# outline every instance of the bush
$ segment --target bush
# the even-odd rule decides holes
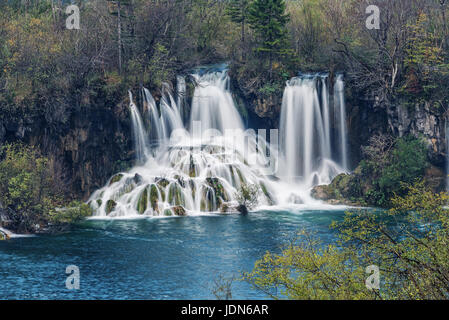
[[[92,208],[88,205],[84,203],[77,201],[72,201],[67,207],[61,208],[56,208],[49,212],[48,217],[49,222],[56,225],[63,225],[70,224],[78,222],[87,217],[91,216],[93,212]]]
[[[254,270],[243,277],[252,285],[275,298],[304,299],[449,299],[449,252],[446,245],[449,240],[449,219],[448,210],[444,208],[449,198],[447,193],[436,194],[426,189],[422,181],[408,188],[408,193],[403,197],[395,197],[392,201],[394,207],[388,211],[380,213],[362,211],[348,212],[343,221],[332,225],[339,233],[338,245],[323,245],[305,232],[300,233],[298,241],[291,244],[279,254],[267,253],[261,260],[257,261]],[[366,266],[377,265],[380,271],[380,289],[368,290],[365,285],[367,277]]]
[[[240,206],[246,207],[246,208],[250,210],[256,206],[257,204],[259,193],[259,186],[255,184],[249,184],[245,182],[242,182],[242,183],[236,194],[236,199]]]
[[[361,163],[362,171],[367,177],[360,181],[371,181],[372,186],[367,191],[364,196],[366,201],[370,204],[384,207],[390,205],[390,199],[395,195],[403,195],[405,190],[403,184],[410,184],[422,176],[427,165],[427,153],[425,144],[422,140],[410,136],[406,136],[395,140],[386,138],[386,143],[380,148],[372,145],[379,139],[371,139],[371,143],[369,147],[365,148],[367,159]],[[368,148],[371,148],[372,153],[368,152]]]
[[[61,187],[63,183],[52,168],[48,159],[42,156],[34,147],[17,144],[7,144],[1,148],[1,156],[3,159],[0,163],[0,201],[6,210],[9,219],[8,228],[20,233],[29,233],[34,232],[41,228],[46,226],[50,221],[54,223],[69,223],[87,215],[88,214],[86,205],[72,202],[67,209],[55,209],[58,207],[64,206],[65,198],[61,191]]]

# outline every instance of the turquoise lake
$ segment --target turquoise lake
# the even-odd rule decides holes
[[[217,215],[168,218],[155,218],[132,220],[89,220],[78,226],[72,231],[64,234],[14,238],[7,241],[0,241],[0,299],[216,299],[213,294],[214,282],[220,275],[225,277],[238,276],[243,272],[251,271],[256,261],[268,250],[278,253],[284,245],[293,239],[300,229],[305,229],[316,234],[324,244],[335,243],[336,235],[329,227],[330,222],[343,219],[344,211],[298,210],[285,211],[266,211],[251,213],[247,216],[237,215]],[[234,281],[232,287],[232,299],[264,299],[268,297],[244,282]],[[80,271],[80,290],[68,290],[65,285],[67,276],[65,272],[68,265],[77,265]]]

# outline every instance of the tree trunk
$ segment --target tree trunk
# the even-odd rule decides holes
[[[242,56],[242,60],[244,61],[246,57],[245,54],[245,25],[245,21],[246,20],[242,19],[241,28],[241,44]]]
[[[440,6],[443,23],[443,48],[447,48],[447,26],[445,10],[445,0],[442,1],[440,0]]]
[[[118,14],[117,13],[118,21],[118,27],[117,25],[118,31],[118,52],[119,74],[123,73],[122,72],[122,48],[121,29],[121,10],[120,1],[117,2]]]

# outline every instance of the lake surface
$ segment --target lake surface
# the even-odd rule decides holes
[[[59,235],[16,238],[6,241],[0,241],[0,299],[215,299],[213,293],[214,281],[220,274],[226,277],[239,276],[241,272],[251,271],[256,260],[260,259],[267,250],[277,252],[302,228],[315,232],[324,244],[335,242],[336,234],[328,228],[331,222],[342,219],[344,211],[298,210],[287,211],[262,211],[243,216],[239,215],[215,216],[196,216],[169,218],[156,218],[132,220],[88,220],[69,233]],[[232,284],[233,299],[263,299],[268,298],[244,282],[237,281]],[[80,271],[80,290],[68,290],[65,285],[67,276],[65,272],[68,265],[77,265]]]

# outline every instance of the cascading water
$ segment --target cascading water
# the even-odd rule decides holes
[[[139,112],[136,106],[133,101],[132,93],[129,90],[129,95],[131,116],[133,128],[133,132],[135,144],[136,156],[138,162],[140,163],[145,162],[149,154],[148,151],[148,147],[149,145],[147,136],[145,133],[144,126]]]
[[[334,95],[335,111],[337,128],[337,134],[339,150],[339,157],[340,163],[344,170],[348,170],[348,155],[346,121],[345,99],[344,96],[344,84],[343,75],[339,74],[336,79],[334,87]]]
[[[347,153],[343,78],[338,77],[335,84],[334,97],[335,106],[333,112],[339,123],[334,123],[338,133],[337,145],[332,145],[331,132],[331,111],[329,107],[329,95],[327,87],[328,75],[302,75],[288,81],[284,93],[281,112],[280,128],[281,140],[281,149],[284,157],[281,175],[284,179],[309,187],[320,184],[328,184],[338,174],[347,170]],[[333,150],[337,150],[338,154],[342,155],[340,165],[336,162],[333,156]]]
[[[264,133],[257,135],[251,130],[244,131],[243,122],[234,104],[229,87],[229,78],[226,69],[200,70],[191,75],[195,84],[188,127],[184,125],[182,116],[186,100],[182,98],[185,88],[184,78],[178,77],[176,100],[168,84],[164,84],[158,106],[148,89],[143,89],[145,126],[130,93],[130,105],[137,156],[139,160],[136,166],[127,172],[118,173],[110,179],[106,186],[96,191],[89,200],[96,216],[125,217],[144,215],[153,216],[167,216],[219,211],[223,212],[234,211],[237,206],[237,192],[243,184],[255,185],[259,189],[258,200],[259,206],[283,205],[292,203],[310,205],[322,203],[310,197],[310,187],[320,183],[329,183],[333,177],[344,170],[332,160],[332,127],[326,76],[313,76],[295,78],[288,82],[284,95],[281,119],[281,143],[285,158],[277,159],[278,152],[276,143],[277,137],[270,132],[270,145],[265,141]],[[293,175],[301,179],[290,179]]]
[[[194,77],[197,84],[192,101],[191,122],[191,127],[195,121],[200,121],[203,129],[216,129],[223,133],[227,129],[244,129],[242,120],[234,104],[229,87],[229,78],[226,72],[214,72],[201,75],[195,73]]]
[[[138,165],[128,172],[120,173],[112,177],[107,185],[93,194],[89,202],[94,209],[96,216],[177,215],[199,212],[224,211],[237,206],[236,193],[242,183],[260,186],[259,202],[262,206],[276,203],[276,192],[272,181],[266,177],[264,164],[269,162],[265,153],[261,151],[266,147],[265,141],[257,140],[254,134],[243,131],[242,121],[234,105],[228,86],[229,80],[226,70],[193,75],[197,84],[194,93],[189,131],[184,128],[178,107],[167,85],[163,88],[158,110],[155,101],[148,90],[144,88],[145,108],[148,115],[149,131],[144,128],[137,109],[130,94],[130,105],[137,145],[140,149],[140,137],[149,136],[151,141],[158,140],[159,144],[153,152],[154,156],[146,156],[146,163]]]

